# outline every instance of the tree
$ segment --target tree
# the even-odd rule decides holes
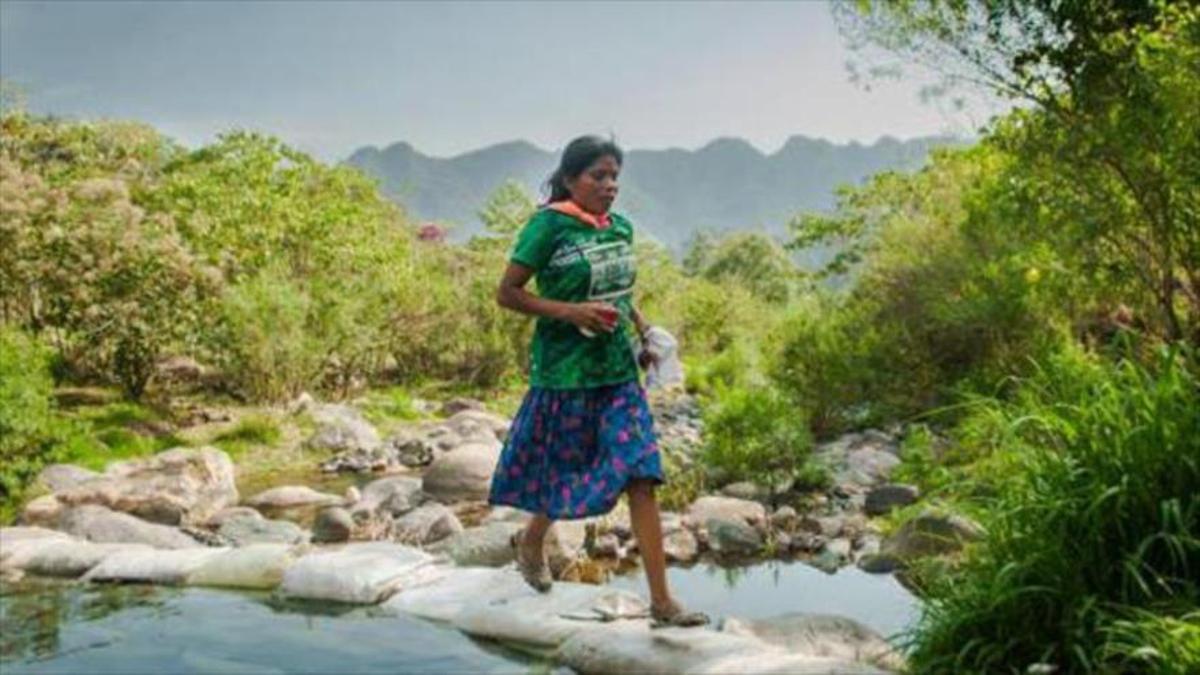
[[[515,235],[536,210],[536,203],[523,186],[514,180],[508,180],[492,192],[478,214],[480,221],[484,224],[487,231],[493,234],[508,237]]]
[[[1143,0],[1060,2],[1053,0],[924,0],[900,3],[861,3],[836,9],[845,31],[861,44],[873,43],[942,74],[946,85],[980,87],[1023,103],[1025,107],[998,122],[993,138],[1022,162],[1010,175],[1024,198],[1021,217],[1026,228],[1043,230],[1061,249],[1078,252],[1083,271],[1129,282],[1134,303],[1152,307],[1151,327],[1165,338],[1200,343],[1200,160],[1200,26],[1200,9],[1193,4]]]

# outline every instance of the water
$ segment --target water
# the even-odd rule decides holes
[[[370,609],[279,602],[268,595],[195,588],[177,589],[137,586],[97,586],[37,583],[6,587],[0,597],[0,671],[7,675],[22,673],[238,673],[510,673],[547,672],[547,668],[510,651],[469,638],[455,630],[413,618],[385,617]]]
[[[725,568],[701,563],[689,568],[674,567],[668,568],[668,582],[674,596],[690,609],[705,611],[715,620],[727,616],[761,619],[793,612],[836,614],[857,620],[885,637],[894,639],[903,631],[912,627],[919,616],[919,601],[891,575],[872,575],[852,567],[844,568],[832,575],[800,562],[768,562],[744,568]],[[641,593],[648,594],[644,575],[640,571],[619,577],[610,585]]]
[[[413,618],[386,616],[371,608],[282,601],[268,594],[207,589],[91,585],[39,581],[0,586],[0,671],[7,675],[22,673],[377,673],[548,673],[553,668],[517,652],[472,639],[451,628]],[[703,564],[668,570],[673,592],[690,607],[721,617],[765,618],[789,612],[835,613],[856,619],[886,636],[893,636],[911,625],[919,613],[918,601],[891,576],[866,574],[851,567],[829,575],[801,563],[773,562],[732,570]],[[639,571],[616,578],[610,585],[646,595],[644,577]]]

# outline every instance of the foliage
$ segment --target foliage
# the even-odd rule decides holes
[[[1072,671],[1123,671],[1162,657],[1130,644],[1130,637],[1173,632],[1186,637],[1200,596],[1200,420],[1200,388],[1185,354],[1167,351],[1149,368],[1126,360],[1112,365],[1078,350],[1068,350],[1046,362],[1034,375],[1022,381],[1011,402],[994,400],[979,407],[972,416],[986,418],[974,428],[991,430],[966,442],[988,444],[987,457],[1004,457],[1012,468],[1002,486],[991,495],[984,523],[989,533],[957,574],[921,580],[931,600],[915,637],[912,665],[920,672],[959,670],[985,672],[1048,661]],[[1200,651],[1180,647],[1174,655],[1189,660],[1170,664],[1181,673],[1200,665]],[[1163,618],[1157,625],[1145,624],[1145,611]]]
[[[18,495],[44,465],[57,460],[57,444],[61,439],[51,397],[53,383],[49,375],[49,350],[21,332],[8,328],[0,328],[0,463],[4,468],[0,473],[0,502],[6,502]]]
[[[705,412],[705,443],[703,455],[706,464],[721,471],[732,480],[755,480],[776,486],[796,476],[805,465],[812,449],[812,442],[805,421],[786,398],[771,388],[736,389],[721,390]]]

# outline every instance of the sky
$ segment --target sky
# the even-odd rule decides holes
[[[360,146],[407,142],[428,155],[449,156],[520,138],[552,151],[580,133],[612,134],[627,149],[697,148],[718,137],[739,136],[769,154],[795,134],[843,142],[942,134],[971,135],[986,119],[986,108],[922,102],[920,75],[863,86],[851,81],[846,65],[853,57],[825,2],[306,2],[302,0],[173,2],[44,1],[0,0],[0,77],[23,90],[29,110],[85,119],[104,117],[142,120],[191,147],[212,140],[218,133],[236,128],[265,131],[326,160],[343,159]]]

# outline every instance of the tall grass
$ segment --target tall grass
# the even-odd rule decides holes
[[[1200,604],[1200,401],[1194,357],[1168,352],[1147,368],[1130,362],[1106,363],[1073,350],[1052,358],[1021,386],[1012,401],[991,401],[974,414],[975,432],[990,428],[997,452],[1007,457],[1012,471],[985,517],[988,535],[953,575],[923,580],[930,601],[913,639],[912,664],[915,672],[1020,672],[1036,661],[1057,665],[1061,672],[1200,672],[1200,643],[1196,609]]]

